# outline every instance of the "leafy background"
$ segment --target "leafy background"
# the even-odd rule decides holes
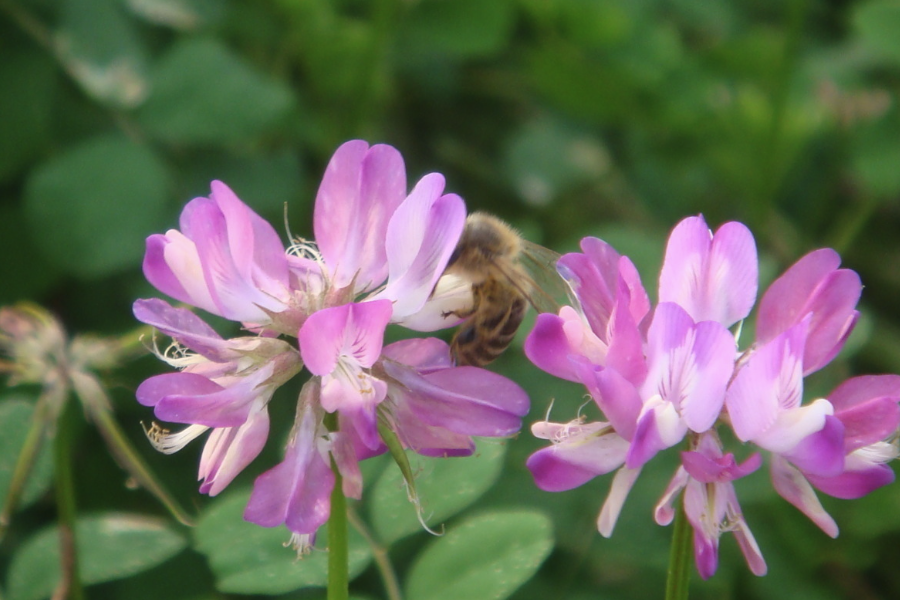
[[[512,222],[530,239],[560,251],[573,250],[583,235],[601,236],[634,259],[651,289],[666,235],[678,218],[702,212],[713,226],[739,218],[755,232],[767,281],[811,248],[834,246],[864,280],[863,319],[839,360],[808,384],[807,395],[826,393],[837,380],[857,372],[900,372],[900,109],[900,3],[896,0],[264,0],[0,0],[0,304],[31,299],[51,308],[72,331],[118,335],[132,328],[131,301],[155,294],[139,274],[144,236],[176,226],[179,207],[220,178],[273,223],[283,223],[285,202],[292,233],[308,234],[317,181],[331,152],[346,138],[391,143],[405,156],[410,179],[439,170],[471,208],[490,210]],[[374,560],[391,560],[408,600],[465,598],[580,599],[661,597],[670,531],[653,524],[651,510],[674,466],[660,459],[641,476],[611,540],[600,538],[593,524],[611,478],[600,478],[575,491],[552,495],[536,490],[522,462],[540,444],[525,434],[503,444],[482,443],[477,458],[416,462],[426,514],[444,536],[435,538],[420,528],[392,469],[377,459],[366,464],[366,499],[353,509],[372,537],[350,543],[355,598],[385,597]],[[152,417],[132,399],[135,386],[163,366],[148,357],[109,375],[119,420],[166,483],[201,519],[192,531],[176,525],[147,493],[132,489],[92,427],[79,428],[77,488],[84,575],[92,598],[214,599],[250,594],[322,599],[324,552],[298,562],[282,544],[285,532],[248,526],[238,516],[253,476],[278,459],[279,442],[292,416],[291,389],[273,403],[274,421],[283,425],[261,458],[219,499],[200,497],[194,482],[199,443],[173,456],[154,455],[137,424]],[[738,495],[770,567],[764,579],[749,574],[729,534],[723,537],[721,566],[714,579],[691,587],[695,598],[894,598],[900,596],[900,486],[890,486],[856,502],[824,500],[842,529],[838,540],[829,539],[773,492],[764,471],[738,482]],[[0,551],[0,584],[7,598],[25,600],[50,597],[54,572],[49,460],[44,457]],[[529,422],[544,415],[552,397],[557,421],[574,417],[584,390],[544,377],[513,349],[495,367],[525,385],[534,400]],[[0,486],[4,489],[30,413],[34,390],[4,390],[0,410]]]

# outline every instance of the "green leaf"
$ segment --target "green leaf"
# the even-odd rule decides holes
[[[421,474],[416,482],[417,494],[428,525],[436,526],[471,504],[489,489],[499,476],[502,469],[506,445],[493,441],[479,441],[477,452],[473,457],[427,458],[409,453],[414,471]],[[391,465],[381,476],[367,498],[369,515],[375,531],[383,543],[388,544],[423,529],[416,514],[416,508],[408,499],[403,477],[399,469]]]
[[[35,404],[12,396],[5,396],[0,403],[0,505],[6,498],[15,466],[29,430]],[[46,445],[39,454],[25,487],[20,503],[20,509],[33,502],[50,487],[53,466],[51,453],[46,451]]]
[[[146,516],[120,513],[107,513],[80,518],[76,527],[79,568],[83,583],[89,585],[124,578],[152,568],[180,552],[186,545],[186,539],[167,525],[163,520]],[[43,530],[25,542],[13,558],[9,576],[8,591],[10,600],[38,600],[49,597],[59,580],[59,529],[54,526]]]
[[[296,553],[284,544],[290,539],[290,533],[285,527],[265,528],[243,520],[243,511],[249,497],[248,491],[230,494],[216,501],[202,516],[195,531],[195,545],[198,551],[206,555],[217,580],[217,587],[221,592],[249,594],[282,594],[304,587],[324,587],[327,582],[327,552],[318,547],[298,561]],[[350,578],[356,577],[371,561],[371,553],[368,546],[360,535],[351,529],[349,543]],[[316,537],[323,542],[327,539],[327,527],[322,527]]]
[[[168,184],[164,167],[150,149],[117,135],[97,137],[72,148],[34,170],[26,185],[25,212],[35,238],[41,240],[40,248],[50,262],[78,276],[89,278],[105,275],[136,265],[144,253],[144,238],[157,228],[162,219]]]
[[[133,23],[124,13],[120,3],[115,0],[64,0],[60,28],[56,36],[55,47],[58,57],[68,72],[89,95],[102,102],[119,107],[135,107],[146,97],[148,86],[146,70],[146,54]]]
[[[163,140],[174,143],[226,143],[254,138],[270,131],[284,118],[293,106],[292,92],[283,84],[258,71],[216,40],[192,39],[179,43],[163,57],[154,73],[152,93],[138,114],[139,123],[151,134]]]
[[[0,63],[0,82],[16,82],[15,85],[0,85],[0,136],[0,181],[10,177],[36,157],[49,142],[51,121],[56,75],[54,64],[48,56],[40,52],[14,52],[4,49],[4,58]]]
[[[893,61],[900,61],[900,17],[900,3],[896,0],[876,0],[860,4],[853,16],[853,22],[856,30],[866,46],[876,52]]]
[[[461,59],[481,57],[497,53],[506,45],[511,33],[513,24],[513,8],[508,0],[427,0],[416,4],[408,16],[400,35],[401,55],[408,59],[426,56],[442,56]]]
[[[498,511],[480,515],[453,526],[444,536],[433,541],[422,553],[412,567],[408,580],[406,600],[499,600],[509,597],[519,586],[532,577],[554,546],[551,520],[538,511],[521,510],[517,511]]]

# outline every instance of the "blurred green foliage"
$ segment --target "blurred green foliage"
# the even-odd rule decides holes
[[[635,260],[650,291],[667,232],[680,217],[702,212],[712,226],[738,218],[756,234],[768,279],[814,247],[834,246],[865,283],[862,324],[840,359],[809,385],[821,394],[850,373],[900,371],[900,8],[898,0],[263,0],[0,0],[0,257],[0,304],[31,298],[57,312],[70,330],[119,334],[132,327],[132,299],[155,295],[139,271],[144,236],[176,226],[180,207],[219,178],[277,226],[287,204],[290,229],[308,235],[317,181],[331,152],[349,137],[389,143],[404,153],[411,182],[429,171],[441,171],[470,207],[499,213],[537,242],[566,252],[584,235],[602,236]],[[466,483],[466,467],[421,467],[423,501],[448,528],[446,538],[406,534],[415,509],[395,501],[396,476],[367,465],[367,498],[358,509],[392,545],[390,557],[411,598],[445,598],[440,562],[454,536],[472,543],[469,567],[500,568],[509,560],[518,567],[498,598],[509,594],[541,564],[552,529],[554,549],[535,576],[513,594],[514,600],[661,597],[670,531],[653,524],[651,510],[674,467],[659,460],[642,474],[611,540],[599,537],[594,522],[611,478],[600,478],[575,491],[552,495],[536,490],[522,462],[541,443],[525,433],[508,443],[503,473],[482,461],[477,484]],[[153,547],[142,563],[125,552],[119,576],[93,570],[91,598],[213,599],[238,591],[321,599],[321,591],[289,592],[317,578],[313,561],[295,563],[282,531],[251,531],[240,521],[238,497],[256,474],[277,460],[281,431],[253,467],[219,501],[199,497],[193,483],[199,444],[174,456],[154,456],[137,425],[151,416],[132,399],[140,379],[163,369],[148,357],[112,379],[118,417],[178,497],[202,514],[192,548],[157,566],[184,543],[180,536],[149,521],[140,527]],[[891,598],[900,596],[900,486],[887,487],[858,502],[824,500],[843,531],[831,541],[773,492],[764,471],[737,483],[746,514],[770,567],[764,579],[750,575],[728,533],[723,538],[721,567],[714,579],[691,588],[694,598]],[[45,598],[44,555],[36,551],[54,514],[44,485],[34,485],[0,550],[1,583],[10,598]],[[81,510],[164,514],[148,495],[131,489],[95,432],[80,431],[77,492]],[[496,364],[528,389],[535,404],[526,424],[543,416],[552,397],[554,419],[573,418],[584,390],[542,375],[512,350]],[[363,545],[353,559],[360,574],[351,588],[362,598],[384,597],[378,574]],[[526,531],[517,551],[489,546],[520,528]],[[19,391],[2,421],[28,418]],[[291,422],[290,399],[284,412],[272,421]],[[480,502],[456,515],[487,489]]]

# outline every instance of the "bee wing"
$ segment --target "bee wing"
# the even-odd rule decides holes
[[[558,273],[555,266],[561,254],[523,239],[523,251],[519,258],[519,263],[527,276],[528,289],[522,289],[526,286],[519,285],[510,277],[512,281],[539,313],[552,313],[556,314],[563,305],[568,304],[572,305],[571,292],[566,282]]]

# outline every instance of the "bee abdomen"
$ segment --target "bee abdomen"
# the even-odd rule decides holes
[[[520,296],[507,305],[505,310],[487,315],[477,313],[462,326],[451,342],[451,352],[457,365],[485,366],[494,360],[508,348],[515,335],[527,309],[527,302]]]

